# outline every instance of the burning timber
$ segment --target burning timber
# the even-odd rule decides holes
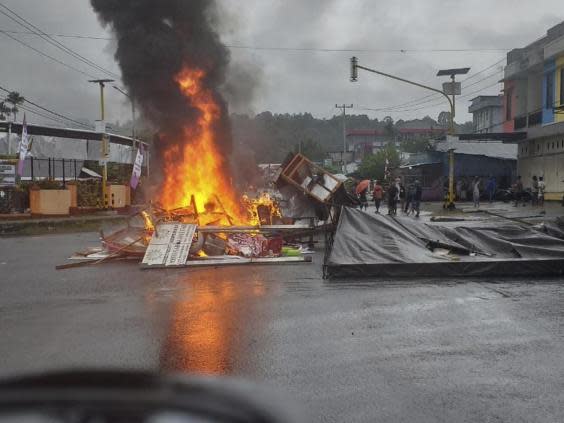
[[[334,225],[341,205],[351,205],[351,200],[345,190],[342,182],[298,153],[288,158],[276,180],[280,193],[285,192],[286,214],[284,218],[279,202],[266,193],[254,198],[244,196],[234,202],[230,199],[228,208],[222,200],[225,196],[219,196],[213,193],[182,195],[181,206],[165,208],[160,204],[152,204],[131,218],[126,227],[108,235],[101,234],[102,247],[96,250],[78,253],[71,258],[80,262],[62,265],[59,269],[102,263],[113,259],[134,259],[141,262],[141,268],[179,267],[211,265],[215,266],[224,265],[310,262],[313,244],[313,234]],[[306,242],[302,242],[302,238],[308,238]]]
[[[108,235],[101,233],[102,247],[78,253],[71,257],[74,262],[56,267],[62,269],[99,264],[112,260],[129,259],[140,261],[143,268],[181,267],[210,265],[214,266],[227,265],[311,262],[311,250],[298,240],[303,236],[310,236],[317,228],[313,226],[313,222],[293,224],[283,224],[280,208],[277,202],[264,194],[254,200],[243,196],[242,203],[247,211],[247,224],[231,224],[236,221],[222,208],[220,200],[213,204],[207,204],[204,210],[200,212],[194,199],[189,207],[167,210],[157,206],[151,206],[131,217],[126,227]]]

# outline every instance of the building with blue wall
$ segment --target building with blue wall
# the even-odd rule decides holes
[[[468,141],[461,140],[455,142],[439,141],[435,143],[435,150],[410,155],[408,162],[402,165],[400,169],[400,175],[405,179],[405,183],[410,183],[417,179],[423,184],[423,201],[437,201],[443,199],[445,185],[449,176],[449,157],[448,150],[454,147],[455,170],[455,181],[464,180],[469,184],[477,176],[482,179],[484,186],[489,177],[495,176],[499,188],[508,188],[516,176],[517,166],[517,145],[494,140]]]
[[[543,176],[546,184],[545,198],[549,200],[561,200],[564,194],[564,47],[564,21],[548,30],[545,36],[522,48],[514,49],[507,54],[507,65],[504,71],[504,132],[519,131],[526,132],[526,138],[518,143],[518,172],[522,177],[526,186],[531,184],[532,176]]]

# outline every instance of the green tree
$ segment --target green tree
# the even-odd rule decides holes
[[[302,154],[311,160],[315,161],[323,159],[324,153],[323,149],[320,144],[316,141],[310,138],[308,138],[299,144],[299,143],[294,146],[293,152],[296,153],[301,151]]]
[[[8,114],[9,115],[11,112],[11,108],[6,105],[5,102],[0,102],[0,120],[6,120]]]
[[[322,167],[328,172],[334,174],[338,174],[342,173],[342,168],[339,166],[333,165],[327,166],[323,165]]]
[[[383,180],[386,166],[386,159],[388,159],[388,169],[390,170],[398,167],[400,163],[400,157],[398,152],[392,144],[388,144],[387,146],[380,150],[375,154],[366,156],[361,163],[358,169],[359,176],[364,179],[376,179]]]
[[[15,91],[11,91],[7,96],[5,102],[12,104],[12,108],[11,106],[10,111],[12,113],[14,122],[15,122],[17,117],[17,114],[19,111],[18,105],[19,106],[24,103],[25,99],[25,98]]]
[[[457,133],[473,133],[474,131],[474,126],[472,121],[468,121],[462,124],[456,124]]]
[[[417,153],[434,150],[434,146],[431,140],[424,138],[414,139],[406,140],[401,143],[401,148],[403,152],[410,153]]]
[[[387,116],[383,119],[384,125],[384,130],[389,138],[393,138],[396,132],[396,127],[395,129],[393,118],[389,116]]]

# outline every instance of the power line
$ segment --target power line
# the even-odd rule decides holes
[[[390,112],[397,113],[401,113],[417,111],[427,109],[444,105],[443,101],[432,104],[420,107],[391,110]],[[477,93],[481,92],[486,89],[490,88],[498,84],[500,82],[496,81],[496,82],[490,85],[481,88],[477,90],[458,97],[459,99],[466,98]],[[375,109],[365,108],[361,108],[361,110],[380,111],[388,111],[390,110]]]
[[[469,80],[472,79],[478,75],[494,67],[499,64],[500,64],[506,60],[506,56],[503,56],[501,59],[491,65],[490,65],[485,68],[484,68],[477,72],[472,74],[462,81],[462,83],[464,83]]]
[[[336,48],[297,47],[260,46],[230,45],[225,46],[232,49],[249,50],[260,50],[283,51],[316,52],[341,52],[358,53],[367,52],[390,53],[418,53],[441,52],[486,52],[509,51],[509,48],[472,48],[450,49],[388,49]]]
[[[26,28],[52,45],[75,58],[95,68],[100,71],[114,75],[112,72],[105,69],[64,45],[51,37],[38,27],[15,12],[0,2],[0,6],[9,12],[12,16],[4,12],[0,11],[0,13],[6,16],[13,21]]]
[[[23,105],[18,105],[18,109],[37,115],[53,121],[59,123],[59,125],[64,125],[64,121],[61,120],[34,110]],[[1,101],[5,101],[8,97],[4,97]]]
[[[0,33],[11,39],[32,50],[39,54],[52,60],[66,67],[75,71],[91,78],[96,78],[96,76],[82,70],[66,63],[37,49],[34,47],[14,37],[2,30],[0,30]]]
[[[362,110],[379,111],[388,111],[392,112],[396,110],[401,108],[418,106],[439,99],[441,95],[434,93],[425,96],[392,106],[377,108],[361,108]],[[473,78],[494,67],[504,61],[505,57],[473,74],[461,82],[463,83]],[[463,88],[467,88],[473,86],[482,81],[490,78],[496,74],[492,74],[485,78],[483,78],[467,86],[463,85]]]
[[[499,78],[499,73],[496,73],[489,75],[481,79],[463,87],[464,88],[468,88],[476,85],[485,80],[489,79],[493,77]]]
[[[435,104],[422,107],[413,110],[412,107],[420,106],[433,101],[438,100],[439,96],[438,94],[430,94],[420,98],[420,99],[394,106],[379,108],[360,108],[363,110],[377,111],[400,112],[421,110],[425,108],[431,107],[442,104],[442,102]],[[486,80],[497,76],[497,73],[494,73],[478,80],[468,85],[463,86],[465,89],[476,85]],[[495,63],[483,69],[475,74],[473,75],[478,75],[502,62],[505,59],[501,59]],[[463,99],[467,96],[495,85],[494,84],[477,91],[458,97]],[[409,107],[408,110],[404,108]],[[468,80],[468,77],[464,82]]]
[[[55,39],[35,25],[18,14],[2,3],[0,3],[0,7],[1,7],[9,12],[9,14],[0,10],[0,13],[6,16],[13,21],[32,32],[55,47],[70,55],[74,58],[102,72],[117,78],[120,76],[98,65]]]
[[[60,118],[62,118],[68,121],[86,128],[91,129],[92,129],[92,126],[75,120],[59,113],[49,109],[34,102],[25,98],[24,97],[24,101],[29,104]],[[0,85],[0,90],[9,93],[13,91],[1,86]]]
[[[292,51],[307,52],[369,52],[392,53],[447,52],[486,52],[507,51],[512,50],[509,48],[462,48],[428,49],[391,49],[357,48],[334,48],[312,47],[291,47],[269,46],[258,46],[234,44],[229,44],[224,46],[231,49],[252,50]],[[116,39],[111,37],[91,36],[71,34],[64,34],[52,33],[50,34],[44,33],[44,35],[55,37],[111,41]],[[7,32],[18,34],[39,35],[32,31],[12,31]]]
[[[437,103],[417,108],[412,109],[396,110],[393,112],[399,113],[415,111],[417,111],[434,107],[440,106],[444,104],[444,102],[439,102]],[[498,84],[499,83],[497,80],[496,82],[487,86],[481,88],[477,90],[458,97],[460,99],[466,98],[473,95],[481,92]]]
[[[107,37],[93,36],[89,36],[69,34],[47,33],[44,34],[53,37],[69,38],[76,39],[82,39],[101,40],[110,41],[115,40],[115,38]],[[33,31],[9,30],[4,30],[7,32],[15,34],[30,35],[39,35]]]

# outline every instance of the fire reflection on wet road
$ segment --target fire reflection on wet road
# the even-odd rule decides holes
[[[161,370],[209,374],[231,374],[235,357],[236,343],[242,340],[245,336],[246,319],[252,319],[253,303],[265,293],[264,283],[256,277],[250,282],[235,281],[223,272],[217,271],[218,279],[208,278],[193,281],[193,274],[188,274],[180,280],[181,290],[176,294],[172,307],[168,333],[165,338],[160,357]]]

